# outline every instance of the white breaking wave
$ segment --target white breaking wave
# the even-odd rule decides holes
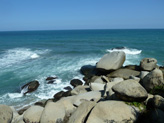
[[[143,51],[141,50],[133,49],[124,47],[122,48],[115,48],[106,50],[109,52],[120,51],[122,51],[126,53],[126,54],[135,55],[139,54]]]
[[[39,56],[46,53],[50,50],[36,50],[32,51],[31,49],[27,48],[13,48],[15,49],[10,49],[6,51],[2,54],[1,53],[0,60],[0,67],[7,66],[9,66],[13,64],[19,63],[25,60],[34,59],[41,57]]]

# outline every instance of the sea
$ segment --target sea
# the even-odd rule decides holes
[[[94,65],[100,60],[102,56],[108,53],[115,51],[124,51],[126,54],[126,60],[124,65],[128,65],[132,64],[139,65],[140,61],[144,58],[156,58],[159,66],[164,66],[164,29],[98,29],[95,30],[63,30],[29,31],[1,31],[0,34],[0,104],[4,104],[8,105],[13,106],[18,109],[32,104],[38,101],[46,99],[52,98],[54,94],[64,89],[63,88],[70,85],[70,81],[75,78],[82,80],[83,76],[80,72],[80,68],[85,65]],[[40,85],[36,91],[25,95],[22,93],[25,91],[20,88],[25,84],[34,80],[39,81]],[[58,77],[54,84],[47,84],[45,79],[50,76]]]

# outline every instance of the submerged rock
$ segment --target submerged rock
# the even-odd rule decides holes
[[[39,87],[39,82],[35,80],[33,81],[32,81],[22,86],[21,89],[22,90],[24,94],[33,92],[34,91]]]
[[[46,78],[47,84],[52,84],[56,81],[57,77],[48,77]]]
[[[125,53],[124,52],[120,52],[116,51],[118,52],[112,52],[103,56],[100,60],[96,65],[96,68],[103,71],[105,70],[106,71],[119,69],[123,64],[125,60]]]
[[[150,71],[154,69],[155,67],[156,69],[157,60],[153,58],[145,58],[141,60],[140,64],[140,68],[143,70]]]
[[[146,90],[135,80],[129,79],[131,80],[126,80],[117,84],[112,87],[112,89],[116,94],[119,98],[125,101],[141,101],[139,102],[146,100],[146,99],[148,96],[148,94]]]

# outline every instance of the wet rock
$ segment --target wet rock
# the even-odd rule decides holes
[[[96,68],[102,71],[107,71],[119,69],[123,64],[125,60],[125,53],[124,52],[120,52],[116,51],[118,52],[112,52],[103,56],[100,60],[96,65]]]
[[[82,66],[80,70],[81,73],[87,77],[90,77],[96,74],[97,73],[96,68],[96,66],[88,65],[84,65],[86,66]]]
[[[46,81],[57,79],[57,77],[48,77],[47,76]]]
[[[69,86],[63,88],[66,90],[71,91],[73,89]]]
[[[21,91],[22,89],[24,94],[33,92],[34,91],[39,87],[39,82],[35,80],[33,81],[32,81],[26,84],[21,87]]]
[[[83,83],[81,80],[77,79],[73,79],[73,81],[72,79],[70,83],[75,89],[76,86],[84,84]]]
[[[143,59],[142,59],[140,63],[140,67],[142,70],[149,71],[154,70],[152,69],[156,68],[157,60],[153,58],[145,58]]]

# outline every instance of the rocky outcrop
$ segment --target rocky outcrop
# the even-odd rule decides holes
[[[163,75],[162,71],[156,68],[156,69],[152,71],[143,78],[142,83],[142,84],[147,91],[149,92],[157,87],[162,86],[164,85],[163,76]]]
[[[52,76],[46,78],[47,84],[51,84],[55,82],[57,78],[58,77],[50,77]]]
[[[100,83],[104,84],[110,81],[109,80],[106,76],[93,76],[90,81],[90,83]]]
[[[105,123],[103,122],[108,123],[123,123],[128,122],[132,123],[132,122],[136,121],[137,117],[137,114],[135,110],[131,107],[127,105],[123,102],[119,101],[106,101],[102,102],[99,102],[93,109],[90,114],[86,123]]]
[[[40,123],[56,123],[60,122],[58,123],[62,122],[65,116],[65,109],[63,105],[63,104],[51,102],[49,102],[45,107],[41,116]]]
[[[146,71],[141,71],[139,76],[140,78],[141,79],[142,79],[150,72]]]
[[[83,102],[71,116],[69,119],[68,123],[84,123],[86,120],[87,116],[92,109],[96,104],[96,102],[90,101],[87,101]]]
[[[35,80],[33,81],[32,81],[22,86],[21,89],[22,90],[24,94],[33,92],[34,91],[39,87],[39,82]]]
[[[76,87],[83,84],[84,83],[80,80],[78,79],[74,79],[72,80],[71,80],[70,84],[75,88]]]
[[[145,58],[143,59],[142,59],[140,63],[140,67],[142,70],[149,71],[154,70],[152,69],[156,68],[157,60],[153,58]]]
[[[91,83],[90,86],[91,90],[94,91],[99,91],[104,90],[104,88],[105,84],[97,83]]]
[[[154,103],[152,105],[155,107],[153,108],[157,108],[164,111],[164,98],[158,95],[155,95],[152,102]]]
[[[0,122],[3,123],[10,123],[12,121],[13,115],[12,109],[8,106],[6,105],[1,105],[0,103]]]
[[[89,90],[90,92],[90,90],[89,86],[82,86],[80,85],[76,87],[71,91],[71,95],[76,95],[88,92]]]
[[[119,69],[123,64],[125,60],[125,53],[123,52],[119,52],[115,51],[117,52],[112,52],[103,56],[100,60],[96,65],[96,68],[103,71],[105,70],[106,71]]]
[[[107,75],[108,77],[112,77],[115,78],[116,77],[120,77],[124,79],[129,79],[130,76],[139,76],[140,74],[140,72],[133,70],[127,69],[123,68],[125,69],[119,69]]]
[[[137,81],[133,80],[126,80],[124,81],[119,83],[113,86],[112,89],[116,94],[119,98],[125,101],[141,101],[139,102],[146,100],[146,99],[148,96],[147,92]]]
[[[39,106],[32,106],[27,110],[26,110],[24,114],[23,119],[26,123],[39,123],[40,121],[41,115],[43,111],[44,108]]]

